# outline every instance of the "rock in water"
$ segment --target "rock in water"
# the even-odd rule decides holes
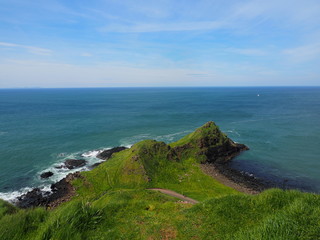
[[[54,175],[51,171],[47,171],[49,172],[45,172],[40,175],[40,177],[45,179],[50,177]]]
[[[97,159],[98,158],[105,160],[109,159],[112,155],[114,153],[119,152],[128,148],[124,147],[120,146],[122,147],[117,147],[107,150],[105,150],[97,155]]]
[[[67,159],[64,163],[67,168],[70,169],[78,168],[84,166],[86,163],[86,161],[82,159]]]

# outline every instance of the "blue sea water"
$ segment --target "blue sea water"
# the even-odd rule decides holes
[[[53,168],[68,158],[85,158],[91,165],[99,160],[94,157],[98,150],[121,145],[129,146],[142,139],[154,139],[167,142],[172,142],[191,132],[208,121],[215,121],[226,134],[235,141],[248,145],[251,149],[233,160],[234,167],[267,179],[285,180],[285,185],[298,187],[309,191],[320,192],[320,87],[267,87],[261,88],[253,87],[241,88],[112,88],[90,89],[4,89],[0,91],[0,197],[10,199],[31,187],[48,187],[51,182],[61,179],[69,171]],[[55,174],[51,180],[41,180],[38,174],[51,169]]]

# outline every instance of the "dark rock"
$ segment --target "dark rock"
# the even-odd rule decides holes
[[[50,177],[54,175],[51,171],[47,171],[49,172],[45,172],[40,175],[40,177],[45,179]]]
[[[246,186],[248,188],[258,192],[261,192],[266,189],[271,187],[271,183],[267,183],[267,182],[253,176],[254,175],[249,175],[242,172],[229,166],[229,163],[215,163],[214,165],[219,172],[236,183],[239,184]]]
[[[190,148],[192,148],[192,145],[188,143],[184,145],[175,147],[174,148],[170,148],[167,155],[167,158],[172,161],[177,161],[177,162],[181,160],[186,153],[187,153]]]
[[[68,177],[64,178],[58,182],[51,185],[52,194],[51,194],[49,198],[50,198],[50,202],[54,201],[64,196],[69,192],[71,187],[68,181],[67,182],[67,178]]]
[[[112,155],[114,153],[122,151],[128,148],[124,147],[116,147],[108,150],[105,150],[98,154],[97,157],[98,158],[105,160],[109,159]]]
[[[58,182],[51,185],[52,194],[48,196],[48,200],[46,206],[50,208],[55,207],[59,205],[63,202],[65,202],[71,199],[71,197],[75,194],[75,190],[71,183],[74,179],[81,178],[82,178],[80,172],[74,172],[76,173],[71,173],[69,174],[64,178]]]
[[[44,194],[39,188],[34,188],[34,189],[19,197],[18,198],[17,206],[21,208],[28,208],[32,207],[43,206],[47,203],[48,199]]]
[[[169,159],[171,161],[176,161],[176,162],[180,161],[180,159],[177,152],[174,148],[172,148],[168,151],[167,155],[167,159]]]
[[[77,178],[82,178],[79,172],[75,173],[69,174],[64,178],[58,182],[51,185],[52,192],[46,192],[42,191],[38,188],[35,188],[27,193],[22,195],[19,198],[18,196],[16,205],[21,208],[28,208],[42,206],[49,207],[49,208],[57,206],[63,202],[68,201],[75,193],[75,188],[71,185],[71,181]]]
[[[215,139],[208,139],[204,138],[199,141],[199,146],[202,150],[200,154],[204,154],[207,158],[207,162],[212,163],[226,163],[230,161],[233,158],[241,153],[242,151],[249,150],[249,149],[246,145],[233,142],[231,139],[227,138],[225,142],[220,145],[216,145]]]
[[[64,163],[67,168],[70,169],[78,168],[84,166],[86,163],[86,161],[82,159],[67,159]]]

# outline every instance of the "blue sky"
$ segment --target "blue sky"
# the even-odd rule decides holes
[[[0,88],[23,87],[116,87],[149,86],[275,86],[320,85],[320,0],[314,0],[263,0],[224,1],[216,0],[170,0],[145,1],[139,0],[94,0],[90,1],[76,0],[41,0],[0,0]]]

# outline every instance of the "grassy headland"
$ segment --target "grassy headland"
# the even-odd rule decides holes
[[[320,195],[295,191],[285,191],[277,189],[271,189],[256,195],[246,195],[224,185],[201,171],[200,164],[206,162],[220,162],[227,161],[244,149],[243,145],[236,144],[224,135],[214,123],[210,122],[175,143],[168,144],[151,140],[144,141],[137,143],[129,149],[113,154],[112,158],[90,171],[81,173],[81,177],[76,178],[72,183],[77,192],[71,200],[53,209],[47,209],[40,207],[26,210],[17,208],[0,200],[0,239],[136,239],[320,239]],[[162,188],[172,190],[201,202],[194,205],[182,202],[175,198],[153,191],[148,188]]]

